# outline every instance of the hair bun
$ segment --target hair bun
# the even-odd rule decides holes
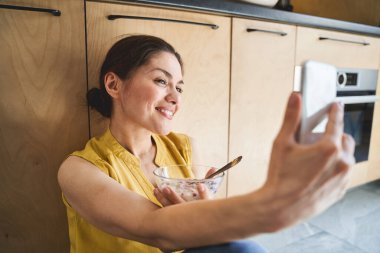
[[[102,115],[105,117],[109,118],[111,114],[111,102],[109,96],[107,96],[106,91],[101,90],[98,88],[93,88],[88,91],[86,96],[88,105],[89,106],[97,111]]]

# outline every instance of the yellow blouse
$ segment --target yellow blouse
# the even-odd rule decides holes
[[[155,197],[153,193],[154,187],[141,170],[139,159],[122,147],[112,135],[109,129],[100,137],[90,139],[82,151],[77,151],[71,154],[80,157],[92,163],[109,176],[128,189],[141,195],[158,205],[162,206]],[[66,206],[68,219],[70,243],[70,253],[110,253],[137,252],[152,253],[161,252],[158,248],[152,247],[138,242],[116,237],[100,230],[89,223],[84,219],[74,210],[63,195],[63,200]],[[152,137],[156,145],[156,155],[154,163],[158,166],[180,164],[184,165],[191,163],[191,147],[189,139],[186,135],[171,133],[167,136],[153,135]],[[183,171],[177,171],[179,178],[188,177],[193,177],[192,170]]]

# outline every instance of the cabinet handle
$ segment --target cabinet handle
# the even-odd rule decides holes
[[[134,16],[116,15],[110,15],[106,17],[110,20],[121,19],[134,19],[147,20],[160,21],[173,22],[189,24],[206,26],[210,27],[213,29],[218,29],[219,27],[219,26],[214,24],[200,23],[196,22],[179,20],[169,19],[158,18],[146,17]]]
[[[359,44],[365,46],[370,45],[370,43],[363,41],[365,42],[358,41],[346,40],[333,38],[327,37],[319,37],[319,40],[328,40],[342,42],[348,43]]]
[[[11,5],[0,5],[0,8],[6,9],[19,10],[31,11],[40,12],[44,12],[49,13],[55,16],[59,16],[61,15],[61,11],[53,9],[40,8],[30,7],[19,6]]]
[[[261,32],[275,34],[282,36],[287,36],[287,33],[283,32],[275,31],[267,30],[259,29],[247,28],[246,31],[249,32]]]

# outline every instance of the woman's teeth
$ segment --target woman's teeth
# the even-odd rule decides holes
[[[163,113],[172,117],[174,115],[174,111],[173,113],[172,111],[160,108],[157,108],[155,109]]]

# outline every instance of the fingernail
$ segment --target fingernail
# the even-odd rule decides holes
[[[167,188],[167,187],[163,189],[164,193],[166,194],[170,194],[171,192],[170,188]]]
[[[340,101],[339,100],[338,104],[341,110],[343,111],[344,109],[344,103]]]
[[[292,93],[289,98],[288,104],[289,106],[293,106],[295,104],[296,100],[296,92],[292,92]]]
[[[205,186],[202,184],[200,184],[198,189],[199,189],[200,192],[204,192],[205,190]]]

